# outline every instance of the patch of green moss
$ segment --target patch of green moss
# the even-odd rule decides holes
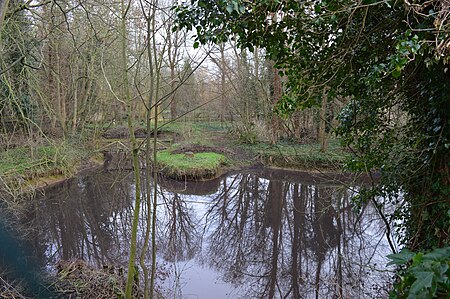
[[[226,162],[226,158],[224,155],[212,152],[208,152],[194,153],[190,152],[174,154],[169,151],[161,151],[157,153],[157,164],[159,169],[165,176],[176,179],[185,179],[194,180],[209,179],[215,177],[219,174],[221,166]]]

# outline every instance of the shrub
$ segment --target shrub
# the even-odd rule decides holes
[[[387,265],[396,265],[400,267],[399,277],[390,294],[390,298],[395,299],[401,299],[405,298],[410,299],[415,298],[419,299],[438,298],[449,298],[450,290],[450,283],[449,279],[450,269],[450,247],[447,247],[435,249],[427,253],[414,253],[404,248],[400,253],[389,255],[387,257],[391,260]]]

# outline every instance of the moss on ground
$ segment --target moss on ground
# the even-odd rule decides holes
[[[179,153],[173,153],[167,150],[158,152],[157,157],[157,164],[160,171],[166,176],[175,179],[180,179],[197,180],[213,178],[220,174],[220,170],[226,161],[226,157],[222,154],[211,152],[207,152],[195,153],[191,152]]]
[[[185,140],[175,145],[171,148],[183,147],[188,143],[192,148],[195,144],[200,147],[208,146],[222,148],[227,148],[236,153],[234,157],[236,161],[230,162],[239,165],[245,165],[260,162],[268,166],[306,170],[322,169],[323,170],[336,170],[341,169],[344,163],[352,154],[343,150],[338,140],[334,138],[330,139],[328,148],[326,152],[320,151],[320,144],[316,143],[306,144],[300,144],[292,142],[280,142],[274,145],[264,142],[257,142],[253,144],[246,144],[240,142],[231,135],[226,134],[228,129],[225,125],[219,122],[184,122],[178,121],[164,125],[163,129],[177,132]],[[220,140],[221,137],[226,140]]]

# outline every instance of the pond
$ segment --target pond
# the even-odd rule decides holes
[[[306,173],[262,168],[235,173],[207,182],[179,182],[161,179],[158,186],[157,239],[158,265],[157,288],[167,298],[386,298],[391,273],[387,271],[385,255],[391,253],[385,234],[385,227],[375,208],[369,204],[356,211],[352,207],[352,197],[362,183],[336,183],[337,179]],[[81,259],[96,267],[111,265],[127,267],[134,194],[133,174],[129,171],[98,171],[87,172],[38,194],[33,206],[21,220],[21,228],[25,228],[28,251],[41,267],[52,273],[60,260]],[[144,204],[138,232],[138,246],[142,247],[145,236],[147,209]],[[148,252],[148,264],[152,261]]]

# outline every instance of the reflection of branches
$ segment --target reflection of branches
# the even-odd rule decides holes
[[[234,283],[241,283],[250,277],[255,278],[248,283],[249,288],[257,291],[258,297],[273,296],[276,288],[278,263],[280,252],[279,248],[282,244],[281,217],[283,206],[283,184],[273,183],[270,193],[267,187],[267,181],[260,179],[256,176],[247,174],[233,177],[223,182],[224,186],[219,194],[219,198],[212,204],[208,212],[208,224],[213,230],[209,236],[209,254],[212,264],[219,268],[226,269],[225,279]],[[270,213],[273,209],[280,211],[274,214]]]
[[[197,229],[198,224],[192,216],[193,210],[187,206],[186,202],[176,193],[170,194],[162,192],[160,197],[163,199],[165,208],[165,216],[162,235],[165,236],[162,241],[162,246],[164,254],[164,258],[169,261],[182,261],[191,259],[198,252],[200,241]]]
[[[388,247],[382,231],[383,224],[373,206],[368,204],[360,217],[352,211],[349,191],[328,185],[294,183],[273,179],[263,179],[254,174],[239,174],[223,179],[217,192],[206,199],[159,190],[160,209],[158,206],[159,247],[167,260],[180,261],[192,258],[201,248],[201,230],[199,220],[204,221],[204,257],[206,262],[222,272],[226,281],[244,286],[248,298],[295,298],[328,297],[356,298],[368,295],[363,293],[381,277],[382,273],[373,272]],[[119,260],[127,256],[126,245],[129,240],[130,221],[133,214],[132,201],[134,189],[129,179],[115,179],[108,173],[69,181],[62,189],[47,192],[47,201],[37,208],[34,225],[41,227],[40,234],[58,249],[49,250],[41,249],[48,256],[56,251],[57,259],[63,255],[58,250],[62,245],[68,257],[82,257],[98,263]],[[196,218],[203,210],[205,206],[204,217]],[[363,289],[362,282],[369,283]],[[148,212],[144,207],[143,213]]]
[[[249,297],[261,297],[266,298],[283,297],[296,298],[313,296],[318,297],[360,297],[363,290],[354,287],[369,276],[366,266],[372,263],[373,250],[378,246],[379,240],[369,231],[375,229],[379,231],[377,218],[373,208],[366,208],[366,213],[359,218],[351,209],[349,191],[338,186],[330,186],[294,184],[284,181],[262,179],[254,175],[235,175],[223,181],[219,192],[214,197],[207,213],[208,251],[210,263],[224,272],[226,281],[245,285]]]
[[[129,203],[130,196],[123,196],[122,192],[129,195],[128,182],[117,183],[114,189],[109,188],[113,177],[98,173],[94,176],[86,176],[82,178],[74,178],[61,185],[54,187],[46,191],[46,197],[36,209],[36,213],[27,220],[27,226],[38,228],[39,240],[45,240],[48,244],[46,249],[36,247],[37,252],[45,250],[46,259],[67,259],[77,258],[85,260],[92,264],[99,266],[110,263],[115,263],[122,260],[119,249],[124,240],[119,236],[128,236],[129,227],[121,225],[127,217],[125,208]],[[56,262],[52,260],[51,264]]]
[[[252,175],[239,175],[223,181],[223,186],[206,214],[207,224],[212,231],[208,238],[209,244],[210,261],[214,266],[222,268],[224,265],[227,270],[227,280],[236,283],[243,278],[243,273],[250,272],[248,269],[252,264],[257,262],[259,258],[257,253],[262,251],[265,242],[255,242],[255,238],[262,235],[261,217],[259,215],[262,210],[262,201],[258,198],[252,197],[252,191],[259,190],[258,179]],[[255,273],[261,273],[261,271],[252,271]]]

